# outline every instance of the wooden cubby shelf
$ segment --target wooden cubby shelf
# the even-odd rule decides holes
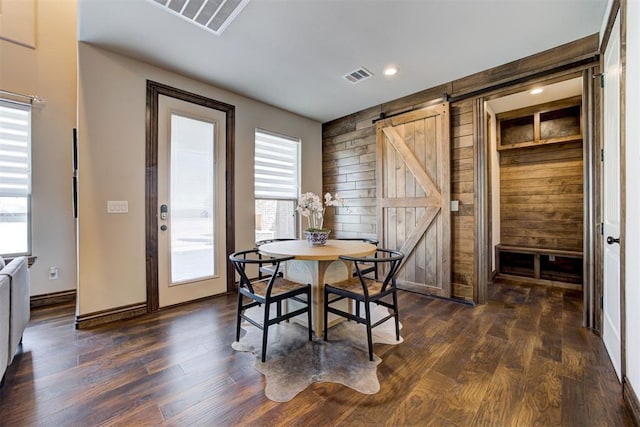
[[[497,136],[498,142],[497,151],[509,150],[542,145],[581,141],[582,137],[581,96],[577,96],[558,101],[511,111],[496,115],[497,123]]]
[[[583,252],[506,245],[498,244],[495,248],[496,271],[499,277],[513,277],[519,280],[529,281],[533,283],[571,289],[582,290],[583,276]]]

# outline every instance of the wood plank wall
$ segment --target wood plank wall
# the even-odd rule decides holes
[[[376,130],[371,117],[365,113],[348,116],[329,127],[325,126],[323,132],[323,192],[340,193],[348,202],[348,207],[342,208],[328,208],[325,217],[325,226],[332,230],[331,238],[350,238],[354,237],[377,238],[376,229],[376,183],[375,179],[376,159]]]
[[[450,109],[451,117],[451,200],[459,200],[459,210],[452,213],[452,292],[454,296],[470,300],[473,299],[474,274],[475,268],[474,264],[476,255],[475,250],[475,186],[474,158],[475,146],[473,114],[473,99],[452,104]]]
[[[583,251],[583,151],[581,141],[572,143],[551,145],[502,151],[500,155],[501,244],[561,250]]]
[[[460,211],[452,214],[452,292],[454,297],[473,299],[473,289],[477,287],[474,266],[477,256],[474,246],[476,224],[474,200],[477,196],[475,186],[475,166],[474,154],[477,142],[473,136],[473,94],[494,86],[541,75],[563,67],[567,69],[573,64],[578,65],[597,60],[599,37],[597,33],[558,47],[515,61],[375,106],[323,124],[323,180],[324,192],[340,191],[349,201],[350,209],[338,208],[334,213],[330,208],[325,216],[325,225],[335,230],[331,237],[377,237],[375,213],[376,200],[375,177],[375,125],[371,122],[383,113],[387,116],[409,110],[420,108],[442,98],[445,93],[453,97],[466,96],[470,98],[450,104],[451,120],[451,168],[452,200],[460,200]]]

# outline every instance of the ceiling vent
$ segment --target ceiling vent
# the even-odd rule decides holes
[[[250,0],[149,0],[155,3],[191,22],[212,32],[219,36],[247,4]]]
[[[373,74],[362,66],[354,71],[344,76],[345,79],[354,84],[361,82],[373,76]]]

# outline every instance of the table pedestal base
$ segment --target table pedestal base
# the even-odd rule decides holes
[[[324,322],[323,314],[324,310],[324,283],[334,283],[345,280],[351,277],[352,263],[341,260],[318,261],[312,260],[291,260],[286,263],[284,275],[289,280],[301,283],[311,283],[312,287],[312,326],[316,337],[322,337],[323,334]],[[328,318],[329,328],[335,324],[345,320],[343,317],[337,316],[330,313]],[[306,314],[293,318],[294,321],[307,325]],[[351,312],[348,300],[343,300],[344,304],[341,308],[339,302],[337,306],[346,311]],[[288,302],[293,310],[297,308],[295,301]]]

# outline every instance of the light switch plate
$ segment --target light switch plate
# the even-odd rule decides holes
[[[450,205],[451,207],[450,211],[455,212],[459,211],[459,201],[457,200],[452,200]]]
[[[128,201],[107,201],[107,212],[110,213],[128,213]]]

